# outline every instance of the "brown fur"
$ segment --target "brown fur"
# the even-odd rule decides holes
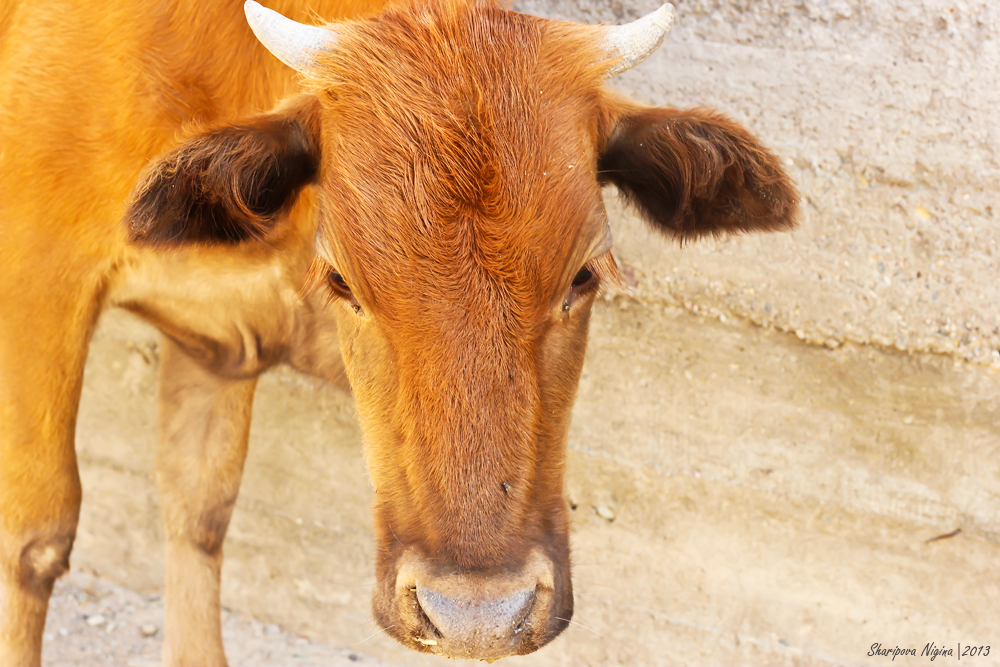
[[[27,2],[5,11],[0,42],[0,280],[5,315],[0,329],[0,618],[0,664],[37,665],[48,590],[68,556],[80,500],[71,436],[85,348],[94,320],[105,303],[125,306],[157,325],[169,339],[162,369],[160,482],[168,528],[166,664],[224,664],[218,621],[218,577],[223,539],[242,470],[254,377],[278,361],[334,379],[345,369],[357,398],[376,495],[378,551],[375,615],[391,634],[417,650],[467,656],[461,638],[441,637],[409,592],[420,588],[459,607],[534,590],[527,614],[503,645],[475,645],[480,658],[530,652],[557,636],[572,614],[567,511],[562,495],[566,430],[584,355],[590,309],[600,284],[617,280],[600,188],[614,182],[655,226],[682,239],[713,233],[787,228],[795,217],[796,195],[775,158],[744,130],[713,112],[641,108],[607,92],[597,30],[505,12],[492,4],[426,0],[337,26],[340,42],[303,76],[305,91],[261,116],[235,119],[268,108],[291,91],[291,75],[253,43],[237,5],[220,8],[179,1],[167,8],[151,1],[117,6],[104,13],[51,17]],[[326,19],[368,15],[377,2],[316,8]],[[148,165],[119,229],[125,195],[147,161]],[[85,71],[67,70],[59,56],[72,50]],[[174,147],[174,134],[193,118],[188,140]],[[36,50],[31,39],[43,33],[58,41]],[[78,19],[74,30],[53,30],[50,22]],[[110,25],[122,40],[105,41]]]
[[[247,377],[284,358],[335,379],[343,373],[339,356],[329,346],[329,319],[317,301],[299,301],[296,292],[312,255],[315,221],[309,214],[309,197],[302,198],[264,244],[232,246],[196,244],[168,252],[129,246],[121,218],[129,193],[146,164],[201,126],[223,127],[230,121],[269,109],[295,89],[295,76],[257,43],[243,17],[242,0],[192,1],[133,0],[100,4],[7,0],[0,7],[0,666],[39,666],[45,615],[53,580],[67,564],[82,498],[73,439],[87,343],[100,310],[119,302],[145,312],[174,339],[228,376]],[[218,621],[217,577],[221,554],[210,558],[200,546],[204,537],[173,531],[168,540],[166,664],[224,665]],[[207,445],[198,436],[176,463],[190,478],[212,480],[207,490],[227,488],[233,476],[211,476],[210,459],[195,454]],[[382,0],[316,0],[311,9],[332,20],[377,12]],[[175,495],[166,476],[162,496],[178,498],[191,516],[219,516],[211,497]],[[192,403],[163,403],[163,421],[187,421]],[[207,379],[164,367],[165,381],[204,387]],[[290,1],[270,4],[296,20],[307,21],[311,11]],[[219,429],[225,449],[239,452],[240,434]],[[164,439],[160,461],[168,462],[179,447]]]
[[[567,170],[560,154],[583,154],[602,83],[590,41],[574,35],[559,42],[564,59],[581,64],[576,72],[552,71],[542,21],[488,7],[478,13],[442,4],[429,4],[430,19],[411,12],[387,13],[376,23],[355,26],[344,37],[343,57],[325,59],[307,84],[320,90],[327,117],[334,118],[323,152],[336,158],[322,185],[323,239],[332,246],[328,255],[384,333],[394,361],[393,438],[374,445],[389,451],[372,459],[395,480],[379,486],[394,514],[386,518],[405,544],[412,533],[428,541],[426,549],[463,567],[484,568],[520,561],[529,542],[522,536],[532,495],[562,492],[553,472],[537,468],[540,432],[545,430],[536,364],[537,344],[550,324],[550,313],[577,267],[581,231],[603,233],[599,192],[586,164]],[[486,49],[472,37],[492,34],[494,48]],[[542,112],[551,103],[554,118]],[[514,490],[504,495],[502,481]]]

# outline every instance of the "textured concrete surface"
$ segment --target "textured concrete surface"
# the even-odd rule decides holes
[[[668,251],[647,242],[637,244],[631,231],[618,237],[621,258],[637,266],[643,294],[661,295],[791,332],[810,342],[836,344],[848,340],[907,350],[943,352],[985,364],[1000,364],[1000,282],[997,278],[1000,221],[1000,6],[992,2],[791,1],[725,2],[676,2],[677,22],[664,44],[648,61],[615,80],[619,89],[649,104],[714,107],[747,124],[786,160],[803,194],[803,225],[791,236],[726,239]],[[514,5],[532,13],[594,22],[624,20],[655,7],[657,3],[559,2],[523,0]]]
[[[599,303],[570,441],[568,493],[572,502],[577,611],[570,629],[550,647],[508,665],[849,665],[882,663],[868,654],[873,643],[904,647],[992,643],[996,651],[969,663],[1000,665],[1000,328],[998,265],[1000,9],[994,2],[729,1],[678,2],[676,29],[653,58],[615,81],[620,89],[649,103],[716,107],[747,124],[787,161],[804,197],[802,226],[792,234],[699,241],[682,249],[660,241],[610,199],[618,256],[634,289]],[[295,633],[397,664],[444,664],[404,651],[376,631],[368,609],[373,575],[369,490],[350,396],[281,369],[261,380],[244,487],[226,546],[224,604]],[[121,313],[111,313],[103,323],[91,355],[78,434],[86,500],[73,565],[151,595],[162,582],[161,530],[154,486],[156,336]],[[590,22],[628,20],[656,4],[593,1],[521,2],[514,6],[535,13]]]

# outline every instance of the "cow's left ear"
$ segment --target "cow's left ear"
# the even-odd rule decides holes
[[[728,232],[783,230],[795,225],[799,199],[792,183],[775,156],[744,128],[715,112],[704,109],[681,110],[666,108],[630,109],[618,118],[606,141],[598,162],[598,175],[602,184],[613,183],[654,227],[681,240]]]
[[[125,218],[130,241],[139,245],[172,246],[196,243],[234,244],[253,238],[263,238],[284,212],[293,204],[302,188],[318,179],[320,166],[319,109],[315,98],[304,96],[293,100],[276,111],[253,118],[244,123],[223,126],[194,136],[172,151],[156,159],[149,167],[133,193]]]

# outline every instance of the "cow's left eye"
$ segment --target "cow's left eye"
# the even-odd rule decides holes
[[[598,286],[599,280],[586,264],[578,272],[575,276],[571,284],[570,290],[565,299],[562,306],[563,311],[569,311],[576,300],[594,290]]]
[[[584,266],[576,275],[572,283],[572,288],[575,289],[580,287],[586,284],[592,280],[593,274],[587,266]]]

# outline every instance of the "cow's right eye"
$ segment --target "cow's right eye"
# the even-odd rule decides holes
[[[344,279],[341,274],[335,271],[331,271],[328,276],[328,280],[332,288],[338,291],[347,294],[351,294],[351,290]]]
[[[335,270],[331,270],[328,274],[327,279],[327,283],[332,291],[335,295],[348,301],[358,314],[360,311],[360,306],[355,298],[351,289],[340,273]]]

